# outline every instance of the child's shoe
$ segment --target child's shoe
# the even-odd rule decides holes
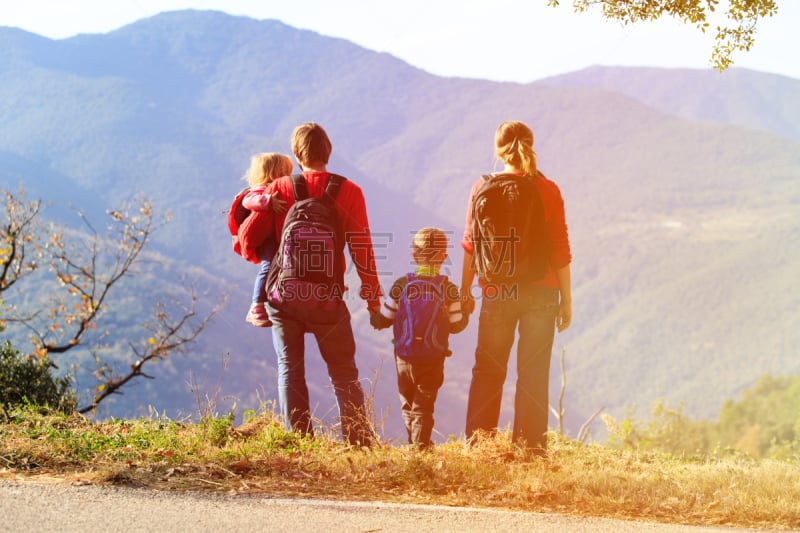
[[[272,323],[269,318],[268,314],[263,303],[253,303],[250,308],[247,314],[246,319],[247,322],[257,327],[270,327]]]

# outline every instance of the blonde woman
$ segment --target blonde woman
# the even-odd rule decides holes
[[[544,455],[547,449],[549,369],[555,330],[564,331],[571,323],[570,250],[563,200],[558,186],[538,171],[533,147],[534,137],[530,128],[522,122],[511,121],[500,124],[495,135],[495,153],[505,166],[501,172],[478,179],[471,190],[462,245],[464,252],[461,292],[464,312],[471,312],[476,304],[470,289],[477,270],[473,255],[482,253],[474,244],[480,240],[473,229],[473,200],[483,185],[495,177],[502,179],[513,188],[517,179],[520,191],[529,190],[534,201],[519,202],[511,211],[529,213],[536,212],[541,229],[531,234],[531,224],[512,224],[508,234],[541,258],[537,273],[496,283],[489,280],[489,274],[479,275],[481,303],[477,344],[467,409],[466,436],[472,442],[483,433],[495,432],[498,424],[502,394],[511,348],[517,338],[517,378],[514,409],[513,440],[530,448],[537,454]]]

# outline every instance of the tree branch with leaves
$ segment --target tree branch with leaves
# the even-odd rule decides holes
[[[130,205],[121,210],[113,210],[106,212],[111,220],[109,237],[101,238],[83,214],[79,214],[89,232],[89,239],[79,239],[69,247],[61,246],[52,263],[52,268],[58,280],[73,300],[72,307],[61,302],[52,308],[51,323],[64,326],[59,328],[49,328],[38,332],[38,348],[48,354],[62,353],[81,343],[82,339],[95,324],[98,313],[105,305],[112,287],[131,272],[131,268],[144,249],[150,236],[157,228],[167,222],[168,218],[155,227],[151,202],[146,199],[139,199],[132,202],[133,212]],[[60,338],[55,339],[49,334],[54,331],[61,332]]]
[[[709,20],[718,12],[720,0],[571,0],[575,11],[580,13],[599,7],[605,19],[620,22],[624,25],[655,20],[665,17],[673,18],[687,24],[692,24],[704,33],[711,27]],[[754,44],[757,25],[760,20],[774,16],[778,11],[777,0],[727,0],[723,23],[716,27],[715,43],[710,60],[713,67],[719,70],[725,70],[733,64],[733,56],[735,52],[745,52],[750,50]],[[560,6],[560,0],[547,0],[550,6]]]
[[[198,295],[192,288],[191,295],[191,304],[184,308],[181,303],[176,301],[177,313],[168,312],[163,303],[157,303],[153,315],[153,322],[145,326],[151,333],[141,348],[129,342],[130,349],[137,358],[125,374],[117,374],[107,365],[102,365],[96,373],[100,383],[95,387],[92,402],[78,409],[79,413],[86,413],[96,408],[101,401],[114,394],[122,394],[121,388],[134,379],[140,377],[154,380],[154,376],[145,373],[143,369],[146,364],[158,359],[163,359],[171,354],[183,352],[184,348],[198,337],[222,305],[217,306],[212,313],[201,318],[199,323],[191,323],[197,316]]]

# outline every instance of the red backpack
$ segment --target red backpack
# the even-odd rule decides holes
[[[232,246],[235,253],[242,256],[241,244],[238,236],[240,227],[245,220],[252,212],[245,208],[242,204],[243,199],[250,190],[246,187],[235,195],[227,216],[227,223],[232,239]]]

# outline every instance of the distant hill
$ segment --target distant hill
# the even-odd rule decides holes
[[[529,84],[435,77],[386,54],[283,24],[203,11],[178,11],[149,18],[109,33],[53,41],[11,28],[0,28],[0,119],[0,187],[25,186],[30,196],[52,201],[52,215],[69,220],[72,205],[96,214],[138,191],[154,197],[159,209],[172,211],[175,220],[157,236],[154,249],[169,267],[130,283],[170,285],[187,272],[211,290],[230,292],[230,305],[194,348],[154,371],[158,379],[140,384],[108,405],[101,415],[143,413],[149,405],[169,413],[197,411],[199,384],[188,388],[189,373],[208,389],[215,385],[225,353],[231,356],[223,377],[221,400],[245,410],[275,397],[275,366],[269,331],[252,328],[243,321],[256,268],[232,254],[223,215],[252,154],[264,150],[289,152],[288,139],[294,125],[311,119],[322,124],[331,136],[335,152],[330,167],[357,182],[365,191],[384,287],[409,268],[408,244],[412,230],[432,223],[452,232],[451,277],[460,276],[460,240],[469,186],[479,175],[498,167],[492,149],[493,131],[502,120],[520,119],[533,126],[541,170],[562,187],[573,246],[574,319],[572,328],[555,339],[552,390],[554,404],[559,382],[557,358],[563,348],[567,354],[567,424],[572,434],[600,406],[619,416],[633,403],[645,412],[657,397],[685,404],[688,416],[715,416],[724,400],[735,397],[765,373],[800,374],[800,293],[795,272],[800,256],[800,101],[797,80],[745,70],[705,71],[597,67]],[[351,299],[360,368],[389,435],[400,435],[390,335],[370,329],[361,300]],[[477,313],[466,332],[453,337],[454,349],[437,406],[437,429],[446,435],[462,433],[477,327]],[[333,397],[321,360],[311,351],[307,366],[318,416],[330,416]],[[514,377],[512,358],[502,423],[509,421]]]
[[[543,80],[549,85],[609,90],[630,96],[639,101],[658,110],[693,120],[704,120],[733,125],[738,125],[770,132],[795,140],[800,139],[800,104],[797,95],[800,90],[800,81],[786,77],[741,69],[720,72],[714,69],[702,70],[616,67],[595,67]]]

